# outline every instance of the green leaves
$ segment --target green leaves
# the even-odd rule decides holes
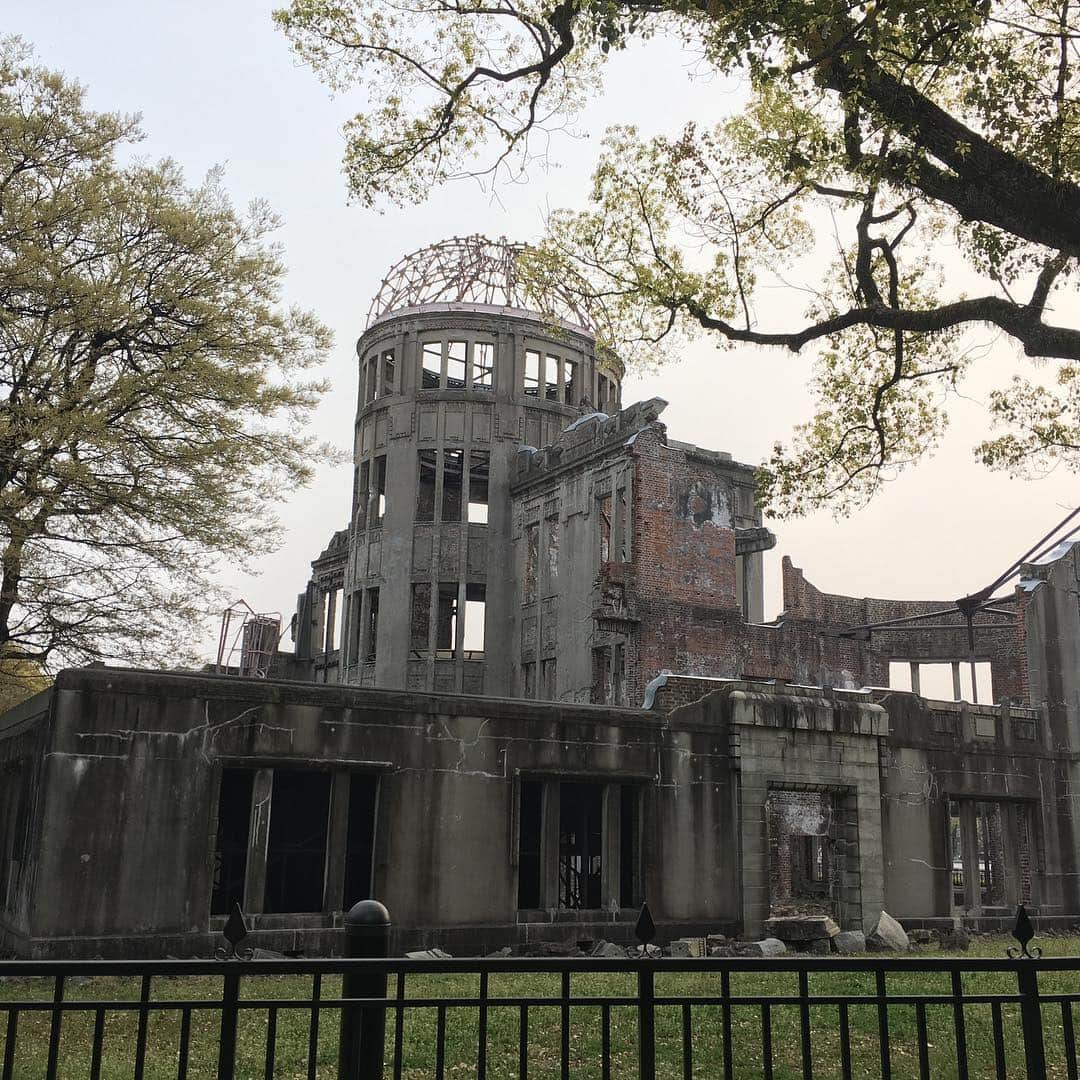
[[[322,389],[308,374],[330,344],[330,333],[308,312],[280,309],[284,264],[271,236],[279,222],[265,204],[255,203],[245,215],[233,209],[217,172],[192,189],[173,161],[120,167],[114,158],[118,146],[140,136],[133,121],[88,112],[80,88],[31,65],[24,52],[9,43],[0,54],[0,433],[0,650],[42,664],[72,663],[107,655],[175,662],[192,636],[193,619],[212,600],[214,560],[253,558],[276,543],[276,525],[267,507],[310,475],[311,463],[324,452],[297,428]]]

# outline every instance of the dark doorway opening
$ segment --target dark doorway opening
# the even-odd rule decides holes
[[[322,912],[323,899],[330,799],[331,777],[329,773],[310,771],[275,771],[274,775],[266,869],[265,913]]]
[[[219,795],[217,829],[214,857],[211,915],[230,914],[234,903],[244,904],[244,896],[254,773],[248,769],[225,768],[222,772]]]
[[[560,787],[559,848],[559,907],[573,909],[597,909],[601,907],[602,825],[602,785],[586,783],[562,783]]]
[[[372,877],[374,836],[378,779],[375,775],[354,772],[349,779],[349,804],[343,908],[346,912],[357,901],[372,897]]]

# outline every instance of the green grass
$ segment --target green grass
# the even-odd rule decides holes
[[[275,1078],[307,1077],[310,1011],[284,1008],[278,1012]],[[436,1008],[408,1009],[404,1025],[404,1077],[415,1078],[435,1076]],[[600,1076],[601,1011],[592,1005],[571,1008],[570,1074],[576,1080]],[[691,1008],[694,1036],[694,1076],[711,1080],[723,1075],[723,1026],[720,1006],[695,1005]],[[542,1080],[559,1076],[559,1009],[539,1006],[529,1010],[529,1076]],[[478,1019],[476,1009],[447,1008],[446,1080],[476,1075]],[[493,1007],[489,1010],[488,1075],[494,1078],[518,1076],[519,1009]],[[731,1008],[731,1053],[736,1077],[761,1077],[761,1010],[754,1005]],[[134,1013],[109,1012],[105,1027],[102,1080],[130,1080],[138,1021]],[[180,1024],[177,1012],[157,1010],[149,1018],[146,1078],[160,1080],[176,1076]],[[31,1080],[44,1076],[51,1018],[47,1012],[19,1014],[15,1077]],[[796,1006],[772,1007],[773,1062],[778,1080],[801,1078],[800,1016]],[[89,1076],[94,1014],[66,1014],[61,1031],[59,1075],[65,1080]],[[853,1076],[880,1076],[877,1008],[850,1006]],[[952,1006],[932,1006],[926,1010],[931,1074],[936,1080],[957,1075]],[[915,1007],[896,1005],[889,1007],[891,1061],[895,1078],[918,1077]],[[821,1006],[810,1009],[815,1077],[841,1075],[837,1007]],[[192,1010],[189,1077],[215,1078],[220,1017],[213,1010]],[[262,1077],[268,1019],[267,1009],[241,1011],[237,1055],[237,1077]],[[990,1005],[969,1005],[964,1009],[971,1078],[993,1077],[993,1037]],[[682,1077],[682,1008],[675,1006],[656,1009],[657,1075],[664,1079]],[[612,1077],[636,1077],[637,1027],[634,1007],[611,1009]],[[71,981],[64,994],[68,1001],[138,1001],[138,979],[96,978]],[[222,979],[208,976],[153,979],[153,1000],[219,1000]],[[558,996],[559,975],[519,974],[491,975],[488,992],[493,996]],[[410,975],[406,987],[409,997],[446,998],[476,994],[478,976]],[[241,996],[249,1000],[303,998],[311,993],[311,977],[245,978]],[[797,976],[751,969],[730,977],[733,995],[795,994]],[[656,976],[656,995],[708,996],[720,994],[720,974],[673,973]],[[338,1012],[329,1008],[321,1014],[316,1056],[318,1078],[336,1078]],[[811,973],[812,994],[874,993],[872,973]],[[572,976],[572,995],[633,996],[634,976],[583,974]],[[1060,1007],[1044,1005],[1044,1025],[1049,1076],[1066,1076]],[[948,975],[912,972],[888,975],[888,993],[950,993]],[[47,979],[0,983],[0,1043],[4,1036],[4,1001],[51,1001],[52,987]],[[1003,1031],[1009,1077],[1023,1076],[1023,1049],[1018,1006],[1003,1007]],[[967,993],[1015,993],[1015,979],[1008,974],[966,975],[962,983]],[[1043,993],[1080,993],[1080,973],[1044,973],[1039,980]],[[1007,938],[981,939],[966,956],[1003,957]],[[1045,940],[1047,955],[1080,955],[1080,937]],[[324,978],[321,996],[332,998],[341,992],[338,978]],[[393,1046],[394,1016],[388,1018],[387,1061]],[[947,955],[926,949],[925,958]]]

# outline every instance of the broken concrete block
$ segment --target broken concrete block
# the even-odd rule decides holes
[[[864,932],[860,930],[852,930],[848,931],[841,931],[831,939],[833,948],[838,954],[847,955],[867,952],[866,938]]]
[[[413,951],[405,953],[405,958],[412,960],[435,959],[447,959],[452,958],[450,953],[436,947],[430,949]]]
[[[942,950],[957,951],[967,951],[970,944],[971,938],[967,931],[958,927],[953,929],[942,932],[939,937],[939,945]]]
[[[596,943],[590,953],[591,957],[606,958],[625,959],[628,955],[625,947],[612,942],[601,940]]]
[[[757,941],[744,943],[740,952],[745,955],[767,957],[782,955],[788,951],[785,945],[780,939],[770,937]]]
[[[831,938],[819,938],[807,942],[805,946],[805,950],[806,954],[822,956],[831,954]]]
[[[872,951],[908,951],[910,944],[908,936],[900,924],[886,912],[882,911],[877,924],[866,940],[868,949]]]
[[[694,958],[706,956],[706,942],[704,938],[688,937],[673,940],[670,945],[670,953],[671,957],[688,958]]]
[[[505,946],[488,954],[488,958],[507,958],[513,956],[513,948],[510,946]]]
[[[913,929],[907,933],[909,940],[912,945],[928,945],[931,941],[933,937],[932,932],[926,929]]]
[[[776,917],[766,920],[764,928],[767,935],[788,942],[799,942],[823,939],[827,940],[840,930],[837,924],[827,916],[800,916]]]

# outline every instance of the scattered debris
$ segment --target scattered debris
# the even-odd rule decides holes
[[[866,935],[860,930],[839,931],[831,940],[833,949],[839,954],[845,955],[865,953],[867,949]]]
[[[910,947],[910,942],[907,934],[899,923],[886,912],[882,911],[876,926],[866,940],[867,948],[872,951],[882,952],[889,951],[907,951]]]
[[[435,960],[448,959],[452,958],[451,954],[439,948],[435,947],[430,949],[413,951],[405,953],[405,959],[418,960],[430,959]]]

